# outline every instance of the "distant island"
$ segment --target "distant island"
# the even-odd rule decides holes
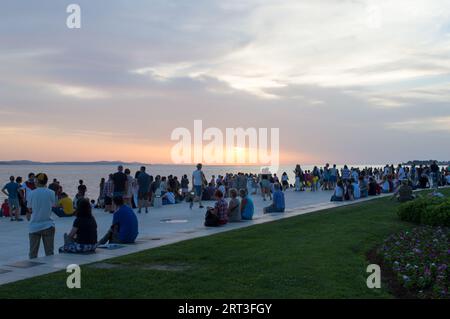
[[[412,160],[414,161],[409,161],[405,163],[402,164],[408,166],[414,165],[417,166],[423,165],[423,166],[427,165],[431,165],[434,161],[435,160]],[[437,164],[440,166],[445,166],[450,165],[450,161],[437,161]]]
[[[138,162],[134,162],[112,161],[103,161],[81,162],[44,162],[25,160],[12,160],[10,161],[0,161],[0,165],[152,165],[150,164],[142,163]]]

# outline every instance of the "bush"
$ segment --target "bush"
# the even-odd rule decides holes
[[[435,226],[450,226],[450,199],[434,197],[420,197],[412,201],[400,205],[397,212],[401,220],[412,222],[418,224],[423,224]]]
[[[421,217],[421,223],[424,224],[434,226],[450,226],[450,199],[439,204],[433,206],[428,210],[424,211]]]
[[[385,266],[391,269],[400,285],[410,293],[420,298],[442,298],[446,299],[450,298],[449,290],[450,274],[450,252],[449,248],[450,240],[450,228],[423,226],[408,232],[403,232],[392,235],[384,241],[383,246],[377,251],[382,259]]]

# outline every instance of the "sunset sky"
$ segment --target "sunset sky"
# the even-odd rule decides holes
[[[231,128],[279,128],[282,163],[382,163],[421,159],[450,160],[450,0],[347,1],[343,0],[245,0],[145,1],[141,0],[37,1],[6,0],[0,2],[0,160],[25,159],[48,161],[126,160],[170,164],[171,132],[178,127],[193,129],[194,120],[203,120],[204,127]],[[66,8],[72,2],[81,6],[81,29],[68,29]]]

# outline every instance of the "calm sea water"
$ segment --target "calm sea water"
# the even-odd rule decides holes
[[[47,174],[50,182],[55,178],[59,180],[62,186],[64,191],[72,197],[76,194],[79,180],[82,179],[86,185],[88,190],[87,193],[88,197],[96,199],[99,193],[99,184],[102,177],[106,178],[109,173],[114,173],[118,168],[114,165],[11,165],[0,165],[0,183],[1,187],[8,182],[10,176],[21,176],[25,182],[30,172],[37,173],[43,172]],[[147,167],[147,172],[154,176],[159,175],[166,176],[171,174],[179,178],[186,173],[190,179],[195,166],[186,165],[151,165]],[[260,166],[205,166],[203,169],[208,180],[213,175],[223,175],[226,173],[235,173],[239,172],[248,173],[256,173],[260,172]],[[280,177],[285,170],[289,177],[292,184],[295,180],[293,171],[296,165],[282,165],[277,173]],[[133,175],[139,169],[139,165],[125,166],[130,169]],[[312,170],[315,165],[302,165],[302,169],[307,170]],[[355,167],[375,166],[380,167],[384,165],[360,165],[348,165]],[[4,194],[0,192],[0,199],[5,198]]]

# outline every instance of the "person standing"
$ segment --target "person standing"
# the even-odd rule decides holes
[[[101,180],[99,186],[99,196],[97,201],[99,208],[104,208],[105,206],[105,192],[104,194],[105,186],[105,182],[106,184],[105,178],[101,178]]]
[[[300,191],[301,189],[301,178],[302,172],[301,168],[299,164],[297,164],[294,171],[295,175],[295,191]]]
[[[122,197],[122,199],[125,195],[126,190],[126,186],[128,179],[127,175],[123,172],[123,167],[124,166],[120,165],[118,166],[118,170],[117,172],[113,174],[113,178],[112,178],[114,186],[113,195],[113,197]]]
[[[29,226],[29,240],[30,244],[29,257],[31,259],[37,258],[41,239],[42,239],[46,256],[53,255],[54,253],[54,246],[55,224],[51,217],[52,211],[52,207],[54,207],[56,202],[56,197],[54,192],[46,187],[48,180],[47,174],[40,173],[36,176],[37,188],[31,192],[28,203],[27,203],[29,210],[26,219],[30,221]]]
[[[131,207],[132,208],[133,187],[135,180],[131,175],[131,171],[128,168],[124,170],[127,179],[126,182],[125,191],[125,195],[123,196],[125,204]]]
[[[9,208],[11,216],[11,221],[23,221],[23,220],[20,216],[20,210],[19,195],[20,185],[15,182],[15,178],[16,177],[12,176],[10,178],[10,182],[5,185],[2,189],[2,191],[8,198]],[[13,216],[15,216],[15,220],[14,218]]]
[[[433,162],[430,166],[431,173],[432,187],[437,189],[438,187],[439,166],[438,166],[436,161],[433,161]]]
[[[113,204],[114,183],[113,180],[113,174],[110,174],[107,181],[105,182],[104,187],[103,194],[104,192],[104,199],[105,211],[109,212],[110,213],[114,213]]]
[[[188,193],[189,191],[189,180],[186,174],[182,176],[181,182],[181,186],[182,198],[184,199]]]
[[[192,209],[193,205],[193,203],[197,197],[199,203],[199,208],[203,208],[204,207],[202,204],[201,200],[203,188],[205,183],[206,179],[203,172],[202,171],[202,164],[200,163],[196,165],[197,169],[193,172],[192,177],[193,184],[194,190],[194,199],[190,204],[190,208]]]
[[[148,213],[148,209],[150,205],[149,197],[150,193],[150,188],[151,180],[150,175],[146,173],[146,168],[147,167],[143,166],[140,168],[140,172],[137,179],[138,187],[138,213],[141,213],[141,209],[145,207],[145,213]]]
[[[22,185],[22,189],[24,194],[24,203],[27,208],[27,204],[29,201],[29,197],[31,196],[31,192],[36,188],[35,179],[35,174],[33,173],[29,173],[28,176],[28,180]]]
[[[80,196],[80,198],[84,198],[87,191],[87,189],[86,185],[85,185],[83,180],[79,180],[78,193]]]

